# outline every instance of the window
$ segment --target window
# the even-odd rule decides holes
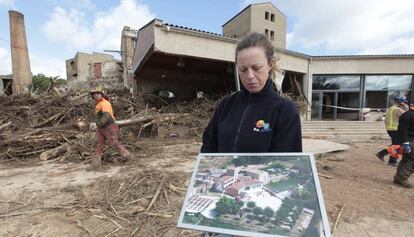
[[[318,75],[313,77],[313,90],[347,90],[358,91],[360,88],[360,76],[346,75]]]
[[[274,31],[270,31],[270,38],[273,42],[274,40]]]
[[[265,20],[269,20],[269,12],[266,11],[265,14]]]
[[[267,29],[265,29],[265,34],[268,38],[269,36],[269,30]]]
[[[411,80],[412,76],[410,75],[369,75],[367,76],[366,77],[366,86],[367,90],[407,90],[411,89]]]
[[[373,109],[380,109],[382,110],[392,105],[394,101],[394,98],[400,95],[405,95],[409,100],[411,96],[412,76],[410,75],[366,75],[366,94],[365,107]]]
[[[275,15],[273,14],[271,14],[271,22],[274,22],[275,20]]]

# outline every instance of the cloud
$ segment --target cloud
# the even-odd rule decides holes
[[[47,76],[61,76],[58,78],[66,78],[66,70],[65,61],[61,59],[41,56],[40,55],[30,54],[30,58],[31,68],[32,74],[35,75],[41,73]]]
[[[46,34],[47,38],[53,41],[68,44],[76,48],[83,48],[90,47],[93,43],[93,36],[90,31],[85,24],[86,21],[84,13],[81,12],[74,9],[68,11],[60,7],[56,7],[53,12],[49,21],[44,25],[43,30]]]
[[[29,55],[30,61],[32,74],[42,73],[48,76],[56,76],[60,75],[60,78],[66,78],[65,61],[61,59],[57,58],[53,58],[49,56],[45,57],[39,55],[31,54]],[[11,57],[9,50],[5,48],[0,47],[0,75],[12,74]]]
[[[373,53],[377,54],[386,53],[414,53],[412,40],[414,37],[414,22],[412,19],[412,13],[414,10],[414,1],[400,0],[388,1],[390,0],[377,0],[375,3],[369,0],[316,0],[310,1],[296,0],[272,2],[284,13],[289,16],[287,20],[290,24],[290,31],[287,36],[289,48],[300,48],[306,50],[310,50],[317,48],[329,53],[341,52],[360,53]],[[245,0],[242,4],[255,3],[259,1]]]
[[[11,59],[10,54],[8,49],[0,47],[0,75],[11,74]]]
[[[139,4],[134,0],[122,0],[119,5],[104,12],[97,12],[91,21],[86,17],[86,13],[73,8],[67,10],[61,7],[56,7],[53,11],[48,21],[44,25],[43,30],[47,38],[55,42],[63,43],[76,50],[88,50],[119,49],[120,45],[122,28],[127,25],[133,28],[139,28],[154,18],[156,16],[150,10],[148,6]]]
[[[15,6],[15,2],[18,0],[0,0],[0,5],[10,6],[14,7]]]

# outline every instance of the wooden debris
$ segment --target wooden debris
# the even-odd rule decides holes
[[[165,184],[167,180],[165,174],[159,185],[154,196],[151,201],[146,210],[147,213],[155,202],[158,197],[158,196],[160,193],[160,192]]]
[[[35,210],[28,211],[22,212],[17,212],[5,214],[0,215],[0,218],[9,217],[24,215],[31,214],[35,214],[43,212],[41,211],[43,210],[37,209]]]
[[[93,231],[89,230],[86,226],[84,226],[80,220],[76,220],[77,227],[81,228],[82,229],[87,232],[89,236],[96,236],[91,232]]]
[[[39,128],[49,124],[51,122],[58,119],[59,118],[65,114],[65,112],[60,112],[54,115],[42,122],[31,127],[34,128]]]
[[[337,227],[337,226],[339,223],[341,215],[345,206],[345,203],[344,203],[341,208],[338,214],[334,223],[334,225],[331,232],[333,234]]]
[[[170,214],[156,213],[150,212],[146,212],[144,213],[150,216],[154,216],[166,218],[172,218],[173,216],[174,215]]]
[[[55,158],[64,153],[68,151],[69,147],[70,147],[68,143],[66,143],[58,147],[51,149],[40,154],[40,160],[46,161],[47,160]]]
[[[0,125],[0,133],[1,133],[7,129],[7,128],[11,126],[12,123],[11,122],[7,122],[7,123]]]
[[[333,179],[333,177],[331,176],[326,175],[318,173],[318,176],[323,177],[329,179]]]

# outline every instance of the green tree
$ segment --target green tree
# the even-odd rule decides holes
[[[247,207],[251,209],[253,209],[255,206],[256,208],[256,206],[255,202],[251,201],[250,200],[247,204]]]
[[[57,77],[54,78],[50,77],[47,76],[41,73],[37,74],[32,77],[32,81],[33,87],[32,91],[35,92],[39,93],[47,91],[51,82],[54,86],[63,85],[67,85],[67,80],[61,79],[57,79]]]
[[[258,207],[254,207],[252,211],[256,217],[261,214],[263,213],[263,212],[262,208]]]
[[[236,203],[236,202],[234,199],[228,198],[224,196],[217,202],[215,211],[219,214],[217,215],[228,214],[233,214],[233,215],[238,213],[241,207],[240,204]]]
[[[273,209],[269,208],[271,207],[267,207],[263,210],[263,214],[269,219],[273,217],[274,213]]]
[[[43,91],[47,90],[48,87],[50,82],[50,78],[41,73],[38,74],[33,76],[32,79],[33,87],[32,91],[34,91],[43,92]]]

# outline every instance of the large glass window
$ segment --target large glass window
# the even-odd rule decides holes
[[[386,91],[366,91],[365,107],[373,109],[383,109],[387,107],[387,96],[388,92]]]
[[[358,75],[318,75],[313,77],[313,90],[359,90],[360,86],[360,76]]]
[[[366,89],[369,90],[409,90],[411,89],[412,77],[411,75],[367,75],[366,78]]]
[[[338,92],[338,100],[337,104],[338,108],[337,113],[337,119],[352,120],[357,120],[358,118],[358,114],[359,110],[356,108],[358,108],[359,100],[359,92]]]
[[[365,107],[373,109],[377,109],[384,110],[389,107],[394,103],[394,98],[400,95],[405,95],[409,101],[410,100],[412,83],[412,75],[366,75],[366,92]]]
[[[406,99],[407,97],[408,101],[410,101],[411,95],[411,91],[388,91],[388,98],[387,107],[389,107],[393,105],[394,103],[394,99],[399,96],[402,95],[406,96]]]

